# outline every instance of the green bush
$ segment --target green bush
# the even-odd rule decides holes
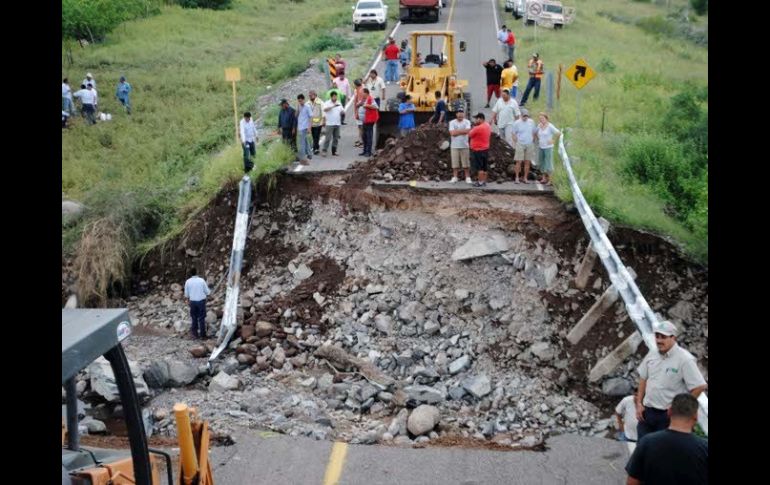
[[[321,34],[321,35],[312,40],[309,45],[309,49],[313,52],[334,51],[351,49],[355,47],[355,44],[346,38],[338,35],[336,36],[328,34]]]
[[[86,39],[92,42],[100,41],[121,22],[150,16],[160,12],[160,0],[62,0],[62,38]]]
[[[637,26],[646,32],[651,34],[672,37],[676,35],[676,26],[674,22],[660,15],[640,19],[636,23]]]
[[[699,15],[705,15],[708,11],[708,0],[690,0],[690,4],[695,11]]]
[[[232,0],[177,0],[177,3],[184,8],[203,8],[215,10],[220,10],[227,9],[231,7]]]
[[[617,68],[615,64],[611,59],[607,58],[603,58],[598,65],[597,68],[598,71],[608,73],[615,72]]]

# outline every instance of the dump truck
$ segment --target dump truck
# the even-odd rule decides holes
[[[208,456],[209,436],[208,424],[198,418],[194,409],[190,409],[183,403],[177,403],[174,407],[179,439],[180,465],[178,480],[174,483],[171,456],[163,451],[149,448],[136,389],[128,362],[121,343],[131,335],[131,325],[127,309],[62,309],[62,384],[65,390],[66,410],[66,424],[62,419],[62,485],[159,485],[163,483],[185,485],[214,485],[213,474]],[[128,434],[130,451],[81,446],[78,425],[78,409],[75,376],[102,355],[110,364],[118,391]],[[165,464],[166,480],[161,480],[161,471]]]
[[[399,0],[399,17],[402,22],[423,20],[434,22],[439,22],[440,11],[442,4],[441,0]]]
[[[406,95],[410,95],[415,107],[415,124],[419,125],[429,120],[435,110],[436,102],[435,92],[440,90],[443,99],[447,102],[448,120],[455,118],[454,113],[461,108],[469,113],[471,109],[471,96],[468,90],[468,81],[458,79],[455,52],[455,33],[447,31],[415,31],[410,34],[411,59],[399,81],[400,92],[394,97],[388,99],[381,108],[380,118],[377,126],[379,147],[387,138],[397,136],[399,116],[398,107]],[[464,50],[466,42],[460,42],[460,51]],[[418,53],[423,55],[418,59]]]

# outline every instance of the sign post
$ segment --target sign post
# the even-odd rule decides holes
[[[232,68],[225,68],[225,77],[226,81],[232,82],[233,104],[234,111],[235,133],[235,138],[236,144],[238,141],[238,116],[237,112],[236,91],[236,82],[241,80],[241,76],[240,69],[236,67]]]
[[[564,72],[567,78],[578,90],[576,102],[576,123],[577,127],[580,127],[580,107],[581,91],[595,76],[595,72],[587,63],[583,58],[580,58]]]

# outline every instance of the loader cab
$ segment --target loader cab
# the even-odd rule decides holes
[[[62,383],[66,392],[66,443],[64,423],[62,429],[62,484],[70,485],[129,484],[148,485],[160,483],[160,466],[165,458],[169,484],[173,483],[171,473],[171,460],[169,454],[149,449],[139,402],[128,362],[121,343],[132,333],[127,309],[62,309]],[[77,374],[101,356],[106,358],[112,369],[123,409],[131,451],[90,448],[81,447],[78,432],[77,397],[75,382]]]

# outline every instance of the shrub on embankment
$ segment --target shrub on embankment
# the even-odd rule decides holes
[[[100,41],[119,24],[126,21],[150,16],[160,13],[161,0],[62,0],[62,38],[84,39],[94,42]]]

